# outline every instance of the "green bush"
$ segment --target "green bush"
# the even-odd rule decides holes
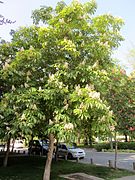
[[[110,149],[110,143],[100,143],[95,145],[94,144],[94,148],[98,151],[106,150]]]
[[[135,150],[135,142],[118,142],[118,147],[117,145],[118,150],[122,150],[120,149],[125,150]],[[95,145],[94,144],[94,148],[98,151],[106,150],[111,149],[110,143],[100,143]],[[113,142],[113,148],[115,148],[115,142]]]
[[[131,150],[135,150],[135,142],[118,142],[118,149],[125,149],[126,150],[127,149]]]

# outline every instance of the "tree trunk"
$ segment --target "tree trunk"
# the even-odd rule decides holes
[[[12,148],[11,152],[13,152],[15,143],[15,139],[13,139],[12,144]]]
[[[32,153],[32,144],[33,138],[34,136],[32,134],[31,139],[29,143],[29,149],[30,147],[29,151],[29,155],[33,154]]]
[[[51,165],[53,153],[54,147],[54,138],[53,134],[50,134],[49,137],[49,150],[48,151],[46,163],[44,173],[43,180],[50,180],[50,175]]]
[[[89,144],[92,149],[92,136],[90,134],[89,139]]]
[[[111,134],[109,139],[110,143],[110,147],[112,151],[113,149],[113,145],[112,136]]]
[[[88,145],[88,139],[87,134],[84,140],[84,145]]]
[[[118,144],[117,139],[117,133],[115,129],[115,155],[114,168],[117,169],[117,153],[118,155],[117,148]]]
[[[4,167],[7,167],[8,158],[10,150],[10,137],[7,142],[7,148],[4,159],[3,164]]]
[[[125,142],[128,142],[127,135],[125,133]]]
[[[77,144],[80,145],[80,133],[78,131],[78,135]]]
[[[90,123],[89,131],[90,129],[89,136],[89,144],[91,148],[92,146],[92,125]]]
[[[58,161],[58,139],[57,139],[55,152],[55,161]]]

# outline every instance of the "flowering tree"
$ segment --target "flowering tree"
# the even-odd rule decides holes
[[[94,17],[94,13],[96,9],[96,5],[95,1],[92,1],[82,4],[75,0],[68,6],[63,2],[58,3],[55,9],[48,7],[43,7],[39,10],[35,10],[32,15],[34,22],[38,26],[34,26],[27,28],[21,28],[13,34],[12,43],[3,45],[13,49],[13,56],[10,57],[10,62],[8,63],[6,58],[2,67],[1,73],[3,82],[9,86],[9,92],[4,94],[1,102],[3,117],[5,117],[5,109],[9,110],[10,106],[14,118],[9,120],[12,125],[9,131],[11,135],[15,134],[18,132],[22,134],[32,134],[33,129],[38,126],[40,130],[48,135],[49,139],[49,148],[48,157],[46,163],[43,180],[50,180],[50,171],[55,137],[66,136],[68,132],[74,131],[75,128],[85,128],[84,124],[87,124],[92,127],[91,131],[95,132],[106,131],[114,122],[111,117],[112,115],[107,103],[103,96],[105,88],[100,86],[108,81],[107,73],[108,67],[112,65],[111,53],[113,49],[118,47],[119,43],[122,39],[121,35],[119,33],[120,28],[123,23],[121,19],[113,17],[112,15],[103,15]],[[41,27],[38,25],[41,20],[45,25]],[[9,53],[5,54],[9,57]],[[2,56],[5,55],[3,51]]]
[[[113,110],[114,118],[117,123],[117,125],[116,130],[120,133],[124,135],[125,135],[125,139],[127,142],[127,135],[131,135],[130,131],[131,127],[134,127],[135,120],[134,115],[135,117],[135,110],[134,112],[135,107],[134,106],[135,97],[134,92],[134,83],[133,79],[129,76],[127,76],[125,71],[120,67],[116,66],[114,66],[111,70],[110,76],[110,80],[107,85],[108,89],[108,92],[106,98],[112,110]]]

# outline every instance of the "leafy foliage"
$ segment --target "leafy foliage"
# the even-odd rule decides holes
[[[109,126],[113,124],[112,115],[108,104],[103,95],[105,94],[106,87],[102,85],[108,81],[108,67],[113,65],[112,64],[111,54],[113,49],[117,48],[121,40],[123,39],[119,32],[124,22],[120,19],[109,14],[93,17],[97,7],[95,1],[91,1],[84,4],[74,0],[69,6],[62,2],[58,3],[55,9],[48,7],[41,7],[41,9],[33,11],[32,17],[35,24],[37,25],[41,22],[46,25],[41,27],[37,26],[25,27],[18,29],[16,32],[12,33],[12,39],[11,43],[5,43],[0,45],[1,57],[1,67],[2,87],[8,86],[4,92],[1,104],[1,110],[4,118],[1,122],[1,128],[9,116],[9,120],[10,128],[9,133],[13,135],[17,133],[25,135],[35,133],[38,127],[40,131],[46,134],[52,133],[57,136],[61,137],[65,132],[70,134],[74,129],[64,130],[65,124],[72,123],[76,129],[86,128],[87,124],[92,125],[92,131],[96,133],[107,131]]]

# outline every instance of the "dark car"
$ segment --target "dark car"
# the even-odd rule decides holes
[[[29,154],[42,155],[40,154],[45,155],[49,152],[48,151],[49,144],[47,140],[32,140],[29,142],[28,153]]]

